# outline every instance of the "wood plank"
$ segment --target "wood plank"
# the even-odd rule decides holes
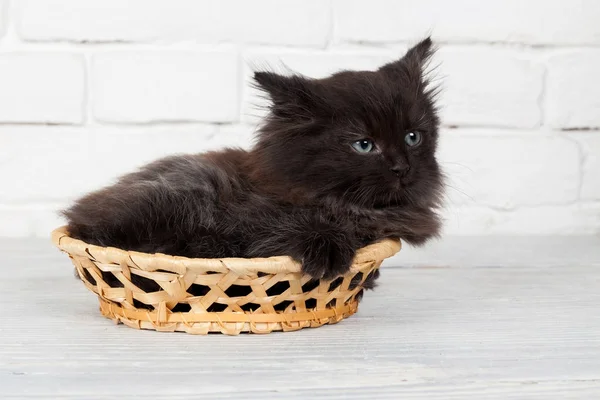
[[[336,325],[290,333],[231,337],[219,335],[201,336],[140,331],[116,325],[98,315],[96,299],[73,277],[68,258],[49,246],[32,257],[24,254],[23,249],[31,248],[29,241],[1,245],[0,272],[4,278],[0,282],[0,398],[97,398],[146,396],[150,398],[198,398],[202,394],[212,398],[285,398],[414,399],[600,398],[600,269],[591,267],[537,268],[388,268],[383,271],[379,289],[366,295],[357,315]]]

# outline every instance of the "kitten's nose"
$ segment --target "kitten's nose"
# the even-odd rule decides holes
[[[390,171],[398,175],[401,175],[406,173],[409,171],[410,167],[409,165],[402,163],[403,164],[398,163],[390,167]]]

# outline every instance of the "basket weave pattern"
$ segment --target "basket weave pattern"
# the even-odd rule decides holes
[[[64,227],[52,232],[52,240],[57,247],[68,254],[85,286],[98,295],[101,313],[116,322],[138,329],[151,329],[159,331],[181,331],[193,334],[216,332],[233,335],[243,332],[264,333],[275,331],[289,331],[335,323],[355,313],[365,280],[378,269],[383,260],[399,251],[401,242],[387,239],[359,250],[351,268],[347,274],[332,281],[315,281],[301,272],[300,265],[289,257],[251,258],[195,259],[158,254],[149,254],[91,245],[69,237]]]

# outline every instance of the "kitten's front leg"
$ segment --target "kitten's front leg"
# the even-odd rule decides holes
[[[353,260],[358,245],[352,229],[333,222],[316,217],[308,217],[307,219],[302,218],[295,221],[296,225],[294,229],[288,230],[286,241],[289,245],[287,253],[295,259],[302,263],[302,271],[317,279],[333,279],[346,273],[349,269]]]
[[[302,256],[302,271],[317,279],[322,278],[328,280],[344,274],[349,270],[355,254],[355,250],[348,239],[338,234],[333,234],[321,231],[317,231],[305,237],[300,245]]]
[[[286,254],[302,264],[302,271],[316,279],[332,279],[347,272],[350,267],[359,244],[352,226],[345,226],[322,217],[308,213],[288,215],[282,219],[272,220],[277,223],[263,235],[259,235],[263,238],[254,242],[248,252],[251,257],[263,257]]]
[[[377,236],[386,237],[398,237],[413,245],[422,245],[430,239],[438,236],[441,229],[441,221],[439,216],[434,210],[428,209],[409,209],[397,207],[391,207],[373,211],[369,216],[368,224],[370,229],[374,230]]]

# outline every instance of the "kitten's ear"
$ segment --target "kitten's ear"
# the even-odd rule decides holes
[[[254,73],[255,86],[267,93],[272,101],[272,105],[271,109],[274,114],[283,117],[309,117],[312,111],[317,104],[317,97],[313,91],[313,85],[311,80],[299,75],[284,76],[271,72],[262,71]]]
[[[422,82],[424,73],[425,66],[435,51],[431,38],[428,37],[408,50],[404,57],[398,60],[385,65],[379,69],[380,71],[392,77],[396,76],[400,74],[418,82]]]
[[[292,76],[284,76],[272,72],[260,71],[254,73],[254,80],[259,88],[268,93],[274,102],[279,102],[286,101],[298,87],[302,85],[300,77]]]
[[[406,62],[412,62],[418,64],[422,66],[430,59],[434,52],[433,44],[431,39],[432,38],[428,37],[423,40],[408,50],[406,54],[403,58]]]

